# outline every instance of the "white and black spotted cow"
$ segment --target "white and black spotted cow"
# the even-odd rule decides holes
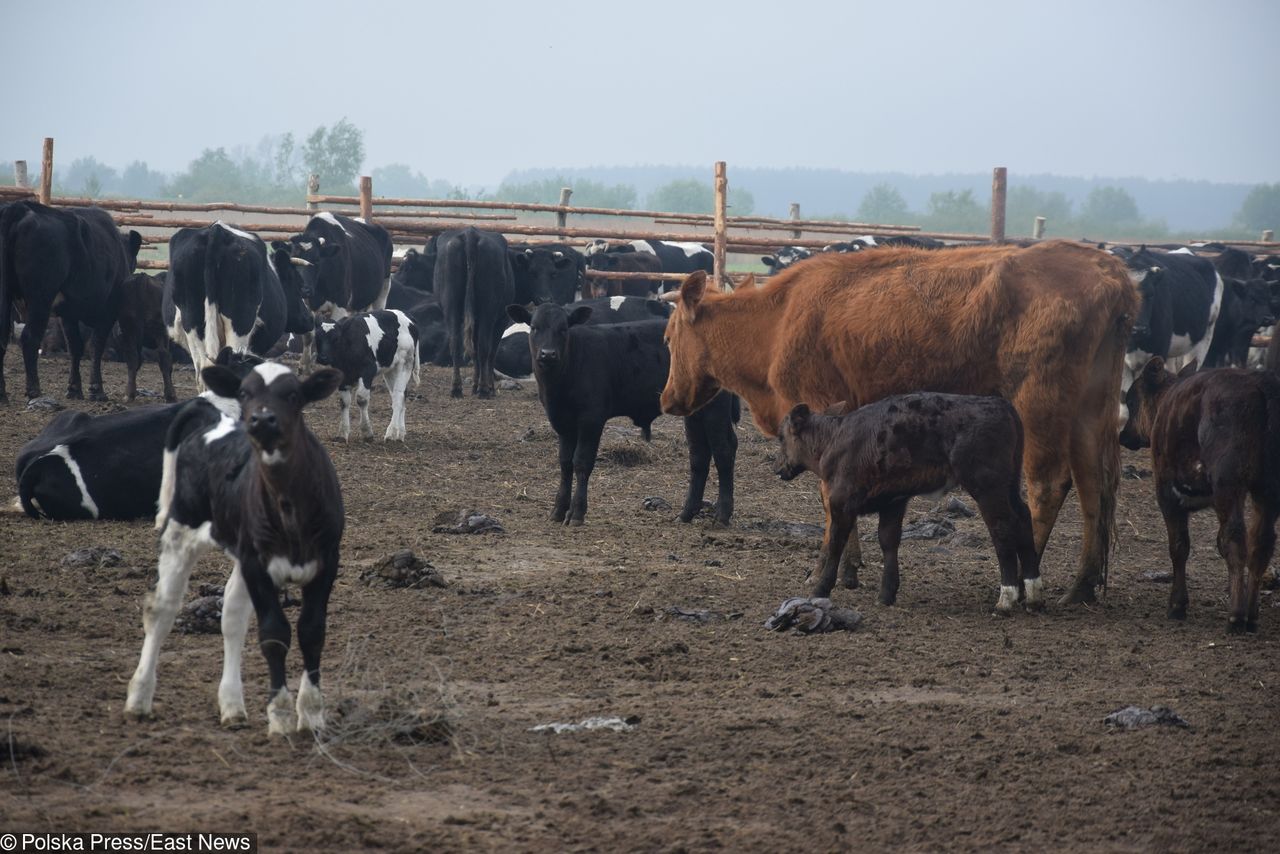
[[[65,411],[53,419],[40,434],[20,448],[15,462],[20,507],[31,517],[58,520],[102,519],[123,520],[154,517],[160,492],[164,438],[179,412],[189,405],[207,407],[206,414],[216,422],[219,412],[238,419],[241,405],[235,398],[222,398],[210,389],[193,402],[141,407],[94,416],[81,411]],[[262,361],[253,356],[235,356],[228,347],[221,352],[214,363],[228,368],[242,377]]]
[[[1211,263],[1186,251],[1169,253],[1152,251],[1144,246],[1136,251],[1118,247],[1112,251],[1124,260],[1141,295],[1142,304],[1129,340],[1122,390],[1126,392],[1135,374],[1154,356],[1178,359],[1204,366],[1223,300],[1224,281]]]
[[[770,273],[777,273],[795,264],[812,257],[813,252],[802,247],[786,246],[778,250],[776,254],[772,255],[761,256],[762,263],[768,268]]]
[[[714,254],[701,243],[664,241],[643,239],[611,245],[601,240],[591,241],[583,255],[588,258],[601,252],[616,253],[625,253],[632,252],[655,256],[660,264],[660,271],[664,273],[690,273],[699,270],[712,274],[714,265]]]
[[[217,395],[240,400],[243,412],[238,419],[193,403],[173,423],[165,442],[164,473],[157,526],[161,531],[157,586],[144,608],[145,638],[137,668],[129,684],[125,713],[138,718],[152,713],[159,652],[181,604],[191,572],[201,552],[221,548],[235,564],[225,586],[222,619],[224,667],[218,694],[222,724],[235,726],[247,721],[241,678],[241,659],[251,605],[257,616],[260,646],[270,673],[269,734],[320,730],[325,722],[319,683],[327,604],[337,572],[345,518],[340,486],[329,454],[305,425],[301,408],[331,395],[341,381],[341,372],[326,367],[301,381],[289,368],[273,362],[255,367],[243,380],[220,365],[204,369],[204,381]],[[292,584],[303,588],[297,635],[304,662],[295,715],[284,668],[292,634],[281,605],[279,591]]]
[[[344,378],[339,388],[341,409],[339,432],[344,441],[349,439],[352,388],[360,411],[360,427],[363,438],[370,439],[374,436],[368,412],[369,397],[374,381],[379,377],[383,378],[392,399],[392,417],[384,435],[384,440],[404,440],[406,435],[405,418],[405,391],[411,378],[417,385],[420,381],[419,332],[415,323],[403,311],[383,310],[346,317],[335,322],[325,321],[317,323],[315,340],[317,362],[342,370]]]

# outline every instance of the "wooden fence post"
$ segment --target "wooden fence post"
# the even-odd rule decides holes
[[[725,275],[726,247],[727,240],[726,229],[727,180],[726,173],[726,165],[724,161],[716,161],[714,168],[714,186],[715,198],[714,219],[713,280],[715,289],[722,289]]]
[[[319,194],[320,188],[320,184],[319,175],[314,173],[309,176],[307,184],[307,193],[309,197]],[[318,210],[319,204],[308,200],[306,205],[309,210],[313,211]]]
[[[15,186],[25,189],[29,187],[28,169],[26,160],[18,160],[14,162],[14,168]]]
[[[1032,236],[1035,239],[1042,239],[1045,231],[1046,219],[1044,216],[1036,216],[1034,222]]]
[[[563,187],[560,192],[559,204],[562,208],[568,206],[573,190],[569,187]],[[556,215],[558,228],[562,230],[567,227],[567,211],[560,210]]]
[[[800,210],[800,203],[790,203],[789,217],[792,221],[801,219]],[[801,230],[797,228],[791,232],[794,239],[799,239],[802,235]]]
[[[54,138],[45,138],[43,142],[42,168],[41,181],[38,198],[41,204],[48,205],[51,199],[52,191],[53,151]]]
[[[1007,167],[994,167],[993,174],[991,209],[991,242],[996,243],[1002,243],[1005,239],[1005,228],[1007,177]]]
[[[1262,232],[1261,239],[1264,242],[1273,242],[1274,232],[1272,229],[1267,229]]]
[[[359,182],[360,215],[367,223],[372,223],[373,211],[372,198],[373,194],[372,189],[372,181],[371,176],[361,176]]]

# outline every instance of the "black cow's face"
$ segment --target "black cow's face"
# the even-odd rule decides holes
[[[1248,327],[1249,336],[1259,328],[1272,325],[1276,322],[1276,311],[1272,304],[1272,292],[1268,282],[1258,279],[1244,281],[1232,281],[1231,286],[1235,289],[1237,298],[1241,306],[1243,326]]]
[[[587,322],[592,310],[590,306],[580,306],[570,311],[561,306],[553,304],[543,304],[530,313],[527,307],[516,305],[508,306],[508,315],[515,323],[528,323],[530,353],[536,369],[543,372],[554,372],[569,359],[569,331],[571,327]]]
[[[300,295],[309,305],[314,307],[314,296],[317,291],[321,244],[318,240],[304,240],[299,237],[295,237],[291,239],[290,252],[298,268],[301,281]]]
[[[1157,266],[1130,272],[1130,278],[1136,284],[1140,298],[1140,309],[1130,336],[1129,350],[1141,349],[1149,353],[1160,349],[1158,342],[1152,340],[1159,330],[1160,320],[1156,315],[1159,291],[1163,284],[1163,270]]]
[[[337,342],[339,335],[338,323],[326,320],[316,320],[314,334],[314,346],[316,361],[320,364],[333,365],[335,343]]]
[[[436,253],[432,251],[421,253],[414,249],[409,249],[404,256],[393,278],[394,283],[426,292],[433,292],[434,286],[434,270],[436,259]]]
[[[293,256],[289,244],[282,241],[273,241],[271,248],[271,263],[281,283],[286,303],[286,312],[289,324],[293,326],[296,321],[310,314],[304,297],[305,285],[302,271],[308,267],[309,262]]]
[[[803,436],[809,424],[810,410],[805,404],[798,404],[783,420],[779,429],[779,449],[775,465],[775,471],[783,481],[790,481],[807,470],[802,448]]]
[[[1138,450],[1149,446],[1157,407],[1161,394],[1175,380],[1165,369],[1164,360],[1158,356],[1151,358],[1129,387],[1124,400],[1129,416],[1119,436],[1120,444],[1131,450]]]
[[[267,362],[257,366],[242,380],[227,368],[216,365],[205,368],[202,375],[209,388],[221,396],[238,398],[241,405],[242,419],[251,443],[259,453],[262,464],[274,466],[287,462],[291,450],[305,430],[302,410],[305,405],[326,398],[336,390],[342,378],[341,372],[331,368],[323,368],[301,381],[290,368],[275,362]]]

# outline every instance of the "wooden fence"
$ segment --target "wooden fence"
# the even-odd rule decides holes
[[[0,187],[0,201],[29,197],[57,206],[97,206],[109,211],[119,226],[141,230],[145,250],[167,244],[173,229],[205,226],[215,220],[205,217],[181,217],[174,214],[260,214],[278,219],[263,222],[235,221],[235,227],[258,233],[265,240],[284,239],[301,231],[310,217],[323,208],[361,217],[387,228],[396,244],[421,244],[435,234],[470,223],[505,234],[516,246],[544,241],[601,239],[615,241],[650,239],[703,244],[712,248],[716,282],[726,281],[726,256],[730,253],[768,254],[788,245],[817,250],[837,240],[863,236],[907,235],[937,239],[954,245],[1004,241],[1007,170],[1002,166],[993,170],[990,234],[923,232],[919,226],[802,219],[799,204],[791,204],[788,219],[727,214],[728,177],[724,161],[714,165],[714,213],[699,214],[570,205],[572,189],[563,188],[558,204],[446,199],[411,199],[374,196],[372,178],[361,176],[358,196],[321,194],[318,176],[311,176],[303,206],[275,206],[221,202],[207,203],[59,197],[52,196],[53,138],[45,138],[39,188],[27,188],[27,163],[15,161],[16,187]],[[1233,245],[1254,249],[1280,249],[1266,230],[1261,241],[1229,241]],[[569,225],[569,216],[617,219],[616,228],[597,223]],[[140,257],[139,269],[167,269],[166,257]],[[635,278],[635,274],[600,272],[591,275],[606,279]],[[555,219],[520,221],[519,214],[553,214]],[[1044,218],[1036,217],[1035,240],[1043,234]]]

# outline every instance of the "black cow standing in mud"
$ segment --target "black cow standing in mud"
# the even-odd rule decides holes
[[[529,344],[541,402],[559,441],[560,482],[550,519],[572,526],[583,525],[587,509],[587,490],[605,423],[613,417],[628,417],[641,429],[644,439],[649,440],[651,423],[661,415],[660,396],[670,366],[670,354],[664,343],[666,321],[658,320],[589,326],[591,307],[579,305],[571,309],[547,303],[531,313],[524,306],[510,305],[507,312],[513,321],[529,325]],[[734,426],[741,409],[735,396],[723,391],[704,407],[683,420],[690,451],[690,486],[679,520],[687,522],[700,512],[710,465],[714,458],[719,479],[719,492],[714,521],[727,525],[733,513],[733,479],[737,442]]]
[[[71,359],[67,398],[79,399],[83,396],[80,369],[85,344],[80,324],[92,329],[93,351],[89,390],[90,400],[106,400],[100,368],[106,343],[118,314],[121,284],[133,272],[142,237],[134,230],[123,236],[108,213],[98,208],[65,210],[48,207],[32,201],[22,201],[0,207],[0,402],[8,400],[2,366],[14,318],[15,302],[26,306],[26,323],[21,336],[28,399],[41,396],[37,365],[40,346],[54,308],[62,319]]]
[[[481,398],[493,398],[495,393],[495,360],[502,332],[506,325],[505,309],[514,297],[514,279],[505,238],[501,235],[469,228],[443,232],[437,240],[437,254],[433,285],[443,311],[453,366],[452,397],[462,397],[461,367],[466,353],[474,360],[472,394]]]

